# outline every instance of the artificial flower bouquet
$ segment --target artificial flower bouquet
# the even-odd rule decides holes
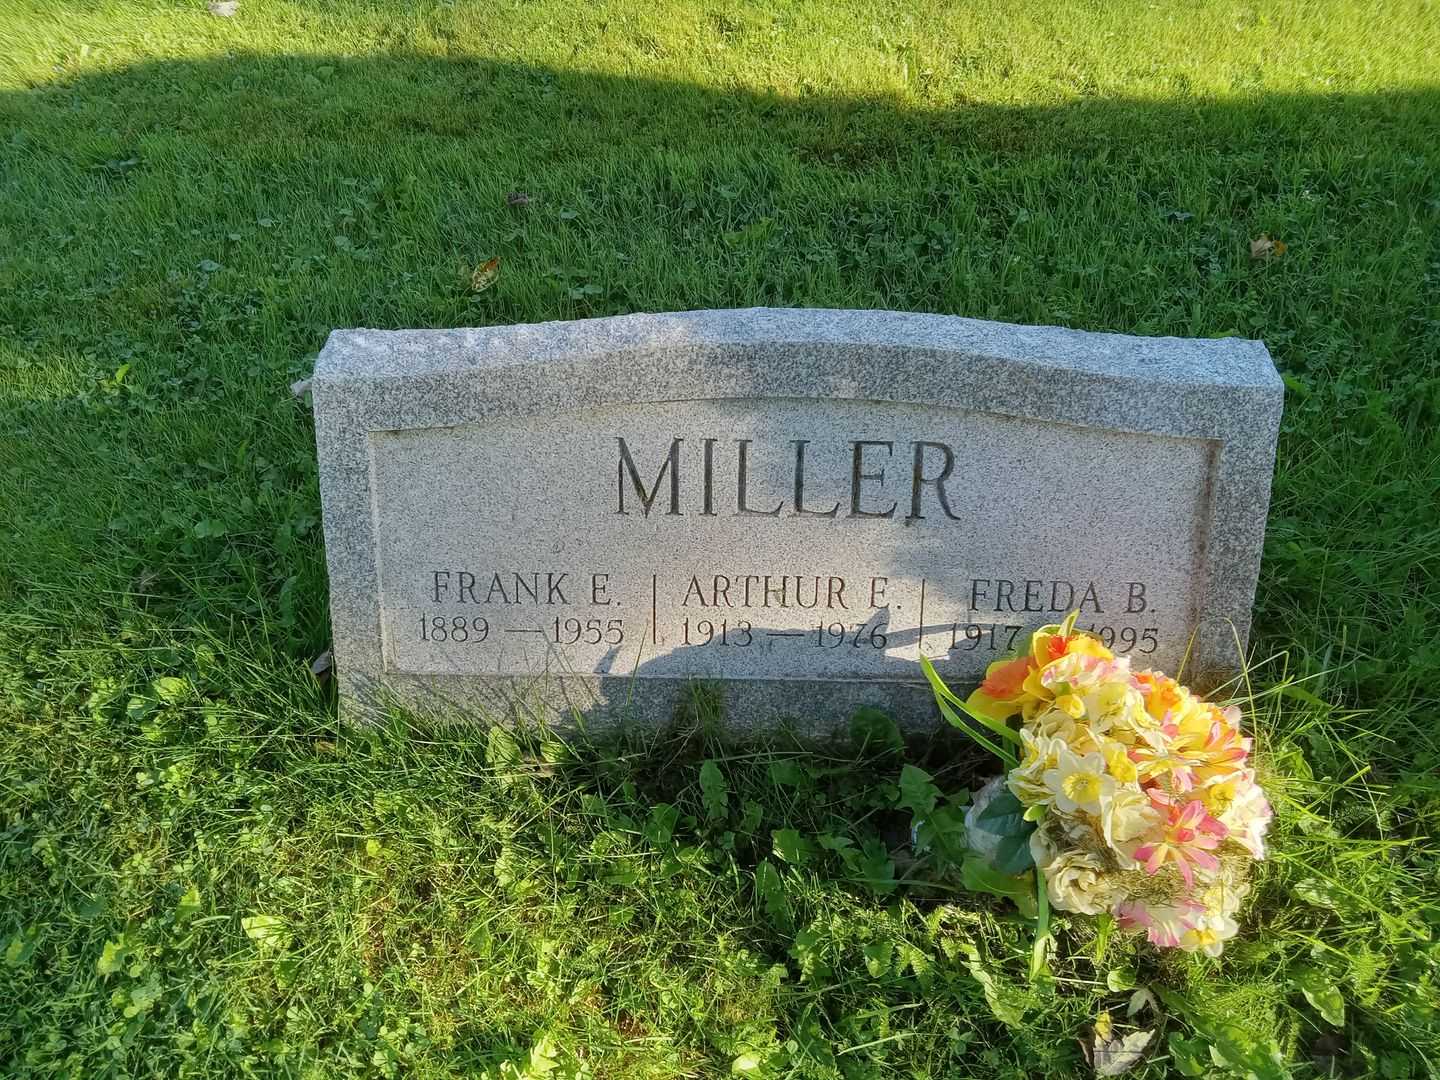
[[[1011,856],[1008,867],[992,823],[998,820],[1023,821],[1023,868],[1032,860],[1050,905],[1059,910],[1093,915],[1109,912],[1123,928],[1143,930],[1155,946],[1218,955],[1238,930],[1234,915],[1247,892],[1250,862],[1263,859],[1271,808],[1248,761],[1252,741],[1241,733],[1239,709],[1213,705],[1163,673],[1131,670],[1129,657],[1117,656],[1096,638],[1075,629],[1076,612],[1060,624],[1043,627],[1032,635],[1027,654],[990,665],[982,685],[964,702],[947,689],[926,660],[924,666],[944,715],[1001,756],[1009,770],[979,792],[966,818],[971,848],[1012,874],[1017,831],[1010,828]],[[1000,739],[998,743],[977,729],[977,723]]]

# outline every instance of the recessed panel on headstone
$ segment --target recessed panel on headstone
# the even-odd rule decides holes
[[[1215,680],[1237,667],[1248,627],[1280,408],[1280,381],[1258,342],[1131,338],[904,313],[748,310],[455,331],[336,331],[314,378],[338,669],[347,712],[363,715],[392,702],[443,713],[662,724],[691,683],[711,683],[733,726],[837,727],[862,703],[890,709],[909,726],[933,717],[917,660],[924,654],[957,688],[967,688],[1034,629],[1078,609],[1080,623],[1144,666]]]

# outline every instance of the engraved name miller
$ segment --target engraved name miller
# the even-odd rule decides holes
[[[789,439],[792,457],[786,457],[786,490],[792,498],[789,504],[780,496],[769,510],[749,506],[752,439],[733,439],[733,447],[717,437],[700,438],[701,454],[698,515],[717,516],[715,492],[716,459],[728,452],[734,455],[718,466],[733,468],[735,496],[734,513],[743,516],[777,517],[784,513],[797,517],[836,518],[844,504],[847,518],[894,518],[899,502],[894,498],[882,509],[888,467],[895,454],[896,442],[889,440],[851,440],[844,444],[844,457],[849,469],[847,497],[824,509],[806,507],[806,456],[813,439]],[[663,512],[676,517],[686,512],[682,498],[683,438],[674,437],[651,485],[646,486],[625,437],[617,437],[618,447],[616,514],[626,515],[626,489],[631,490],[643,513],[648,517],[663,486],[668,482],[668,502]],[[924,496],[930,494],[945,518],[960,520],[950,505],[945,486],[955,467],[955,451],[945,443],[925,440],[909,443],[908,522],[922,520]]]

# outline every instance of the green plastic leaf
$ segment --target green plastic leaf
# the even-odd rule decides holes
[[[941,793],[939,788],[933,783],[930,774],[915,766],[907,764],[902,767],[899,782],[899,798],[896,806],[902,809],[907,809],[918,816],[927,815],[935,809]]]
[[[701,766],[699,777],[703,804],[708,821],[722,820],[728,812],[729,792],[728,782],[715,760],[706,760]]]
[[[997,756],[1008,770],[1019,763],[1015,748],[1021,747],[1021,736],[1007,724],[993,719],[973,710],[948,687],[935,669],[929,658],[922,654],[920,659],[922,671],[927,678],[942,716],[953,726],[962,731],[978,744]],[[999,742],[981,733],[981,727],[999,738]]]
[[[976,848],[994,848],[995,854],[992,864],[995,869],[1012,876],[1021,874],[1035,866],[1029,847],[1029,837],[1036,827],[1034,822],[1026,820],[1024,807],[1010,791],[1003,790],[993,798],[975,818],[973,828],[996,840],[993,845],[974,842]]]
[[[1034,875],[1028,872],[1017,876],[1004,873],[991,866],[979,855],[971,853],[961,862],[961,884],[972,892],[987,893],[1011,900],[1024,916],[1031,918],[1036,917],[1037,909]]]
[[[1007,788],[1002,788],[976,816],[977,820],[990,826],[989,831],[1000,834],[1017,829],[1023,818],[1025,809],[1016,796]]]
[[[1013,835],[1005,837],[997,848],[995,866],[1002,873],[1014,875],[1033,869],[1035,865],[1028,841],[1028,833],[1021,835]]]

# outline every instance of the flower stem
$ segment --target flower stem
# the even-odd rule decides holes
[[[1035,871],[1037,906],[1037,919],[1036,932],[1031,954],[1030,977],[1033,982],[1046,970],[1046,949],[1049,935],[1050,917],[1050,907],[1044,873],[1040,866],[1036,864]]]

